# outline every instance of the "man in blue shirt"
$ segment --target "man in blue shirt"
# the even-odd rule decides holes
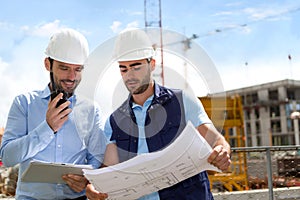
[[[211,121],[208,117],[201,103],[197,98],[187,94],[180,90],[171,89],[161,86],[153,80],[152,73],[155,68],[154,51],[150,40],[145,32],[141,30],[135,29],[122,32],[117,38],[115,44],[115,57],[118,61],[121,75],[124,83],[130,93],[128,99],[117,109],[111,114],[105,125],[104,131],[106,135],[110,140],[105,155],[104,164],[110,166],[125,161],[141,153],[153,152],[162,149],[171,143],[181,132],[184,128],[187,122],[190,121],[213,148],[212,152],[207,161],[221,170],[227,170],[230,164],[230,147],[224,138],[214,127]],[[167,188],[158,191],[140,198],[139,200],[165,200],[169,199],[176,200],[211,200],[213,199],[207,174],[205,171]],[[96,191],[92,184],[88,184],[86,192],[87,196],[90,200],[103,199],[107,198],[107,195]]]
[[[99,168],[103,160],[105,150],[107,141],[103,133],[103,124],[102,115],[98,106],[90,102],[75,94],[75,89],[79,85],[84,67],[85,62],[89,53],[88,44],[86,38],[80,33],[72,29],[63,29],[52,36],[45,52],[47,56],[44,61],[45,68],[50,72],[50,83],[46,86],[44,90],[31,92],[17,96],[14,100],[10,109],[7,122],[2,140],[1,151],[1,158],[5,166],[14,166],[19,164],[19,174],[16,192],[16,199],[86,199],[85,192],[87,181],[83,176],[71,174],[64,175],[65,184],[23,182],[21,179],[23,173],[28,167],[30,162],[34,160],[56,163],[61,163],[84,164],[91,165],[95,168]]]

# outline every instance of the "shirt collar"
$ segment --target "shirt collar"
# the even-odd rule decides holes
[[[174,94],[168,89],[155,83],[154,86],[154,93],[153,104],[161,104],[161,105],[168,101],[170,99],[171,99]]]
[[[144,108],[144,106],[148,107],[151,103],[153,99],[154,95],[151,95],[145,102],[143,106]],[[140,105],[133,102],[132,101],[132,106],[131,106],[133,109],[137,107],[142,107]]]
[[[50,98],[51,90],[50,92],[49,83],[44,89],[43,91],[42,89],[41,98],[47,99],[48,98]]]
[[[151,102],[152,105],[157,106],[158,104],[162,104],[169,100],[174,95],[168,89],[161,86],[155,82],[154,83],[154,95],[153,95],[146,100],[152,101]],[[135,121],[135,116],[133,112],[133,102],[131,94],[130,93],[127,99],[118,109],[119,111],[128,116],[131,116]],[[155,104],[157,104],[157,105],[153,105]]]

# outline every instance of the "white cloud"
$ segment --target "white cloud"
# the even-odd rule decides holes
[[[3,61],[1,57],[0,58],[0,78],[1,82],[0,87],[1,93],[3,94],[0,99],[0,127],[4,127],[4,125],[5,125],[8,112],[8,109],[10,105],[12,100],[12,96],[11,93],[15,88],[15,82],[17,81],[16,79],[11,77],[8,73],[11,69],[11,68],[10,64]]]
[[[65,28],[65,26],[61,25],[60,20],[55,20],[55,21],[36,26],[31,30],[29,30],[31,35],[41,37],[47,37],[51,35],[53,33],[57,31],[62,28]]]
[[[21,30],[21,36],[18,34],[7,35],[7,40],[13,41],[18,40],[18,42],[14,44],[10,50],[9,55],[10,55],[9,62],[4,62],[5,58],[0,56],[0,81],[1,79],[0,89],[3,95],[0,99],[0,128],[5,126],[9,109],[14,97],[22,93],[30,91],[44,88],[49,81],[49,76],[48,72],[44,67],[43,60],[45,56],[44,52],[50,36],[51,35],[58,30],[66,27],[58,20],[37,25],[33,27],[28,26],[24,26],[14,29]]]
[[[234,15],[234,12],[230,11],[223,11],[216,13],[211,16],[229,16]]]
[[[122,26],[122,22],[118,21],[114,21],[112,25],[111,24],[110,29],[114,32],[112,33],[117,33],[124,29]],[[139,25],[138,21],[134,21],[129,23],[126,25],[126,28],[138,28],[139,26]]]
[[[9,109],[14,97],[22,93],[38,89],[43,89],[49,81],[49,75],[44,67],[43,60],[45,56],[44,51],[47,45],[49,36],[54,32],[64,27],[58,19],[54,21],[33,27],[27,26],[23,26],[18,28],[23,34],[22,39],[11,48],[10,53],[10,57],[9,61],[4,62],[5,58],[0,58],[0,78],[1,82],[0,89],[3,95],[0,99],[0,127],[5,126]],[[21,36],[11,35],[8,39],[13,41],[17,39]]]
[[[230,7],[236,7],[242,5],[242,2],[231,2],[229,3],[225,3],[225,6]]]
[[[257,21],[264,20],[268,19],[274,21],[285,19],[287,18],[284,16],[283,15],[292,11],[292,10],[280,7],[281,8],[268,8],[260,7],[258,8],[244,8],[242,12],[248,15],[249,15],[249,19],[252,21]]]
[[[111,24],[110,29],[114,32],[112,33],[116,33],[120,31],[120,26],[123,24],[119,21],[114,21],[112,25]]]
[[[0,74],[2,74],[7,67],[8,65],[8,63],[5,63],[0,56]]]
[[[141,16],[145,14],[141,11],[132,11],[128,9],[121,9],[120,12],[121,13],[125,15],[132,16]]]
[[[134,16],[139,16],[144,15],[144,13],[139,11],[132,11],[134,12],[129,12],[129,15]]]
[[[139,26],[139,25],[138,21],[134,21],[132,22],[128,24],[127,24],[126,28],[138,28]]]
[[[0,29],[3,30],[8,30],[12,28],[12,25],[6,22],[1,22],[0,20]]]

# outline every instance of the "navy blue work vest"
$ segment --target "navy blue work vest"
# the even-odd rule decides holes
[[[145,122],[145,131],[147,144],[150,152],[160,150],[169,145],[174,140],[175,140],[184,128],[186,124],[181,90],[173,90],[155,84],[155,90],[153,99],[147,111],[147,114]],[[112,135],[111,140],[115,140],[118,148],[119,161],[122,162],[127,160],[137,155],[138,141],[138,128],[132,108],[131,96],[110,116],[110,122],[112,129]],[[212,200],[213,198],[209,186],[210,188],[208,177],[206,172],[202,172],[171,187],[159,191],[160,200]]]

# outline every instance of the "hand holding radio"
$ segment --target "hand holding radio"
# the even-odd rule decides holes
[[[51,101],[49,102],[48,109],[46,115],[46,120],[48,124],[54,132],[55,133],[57,132],[68,119],[68,115],[71,111],[71,110],[68,106],[72,103],[65,98],[64,99],[64,94],[61,92],[57,94],[51,94]],[[53,95],[53,100],[52,98]]]
[[[53,63],[51,61],[50,64],[50,78],[52,89],[51,97],[46,115],[46,120],[48,124],[54,132],[55,133],[57,132],[68,119],[68,115],[71,111],[71,109],[67,107],[70,105],[70,101],[68,101],[68,93],[56,86],[56,84],[54,80],[54,76],[52,71],[52,67]]]
[[[61,104],[65,103],[68,99],[68,93],[62,90],[56,90],[52,92],[51,95],[51,102],[58,94],[62,93],[63,94],[62,98],[60,98],[56,105],[56,108],[60,106]],[[67,108],[68,107],[64,108],[67,109]]]

